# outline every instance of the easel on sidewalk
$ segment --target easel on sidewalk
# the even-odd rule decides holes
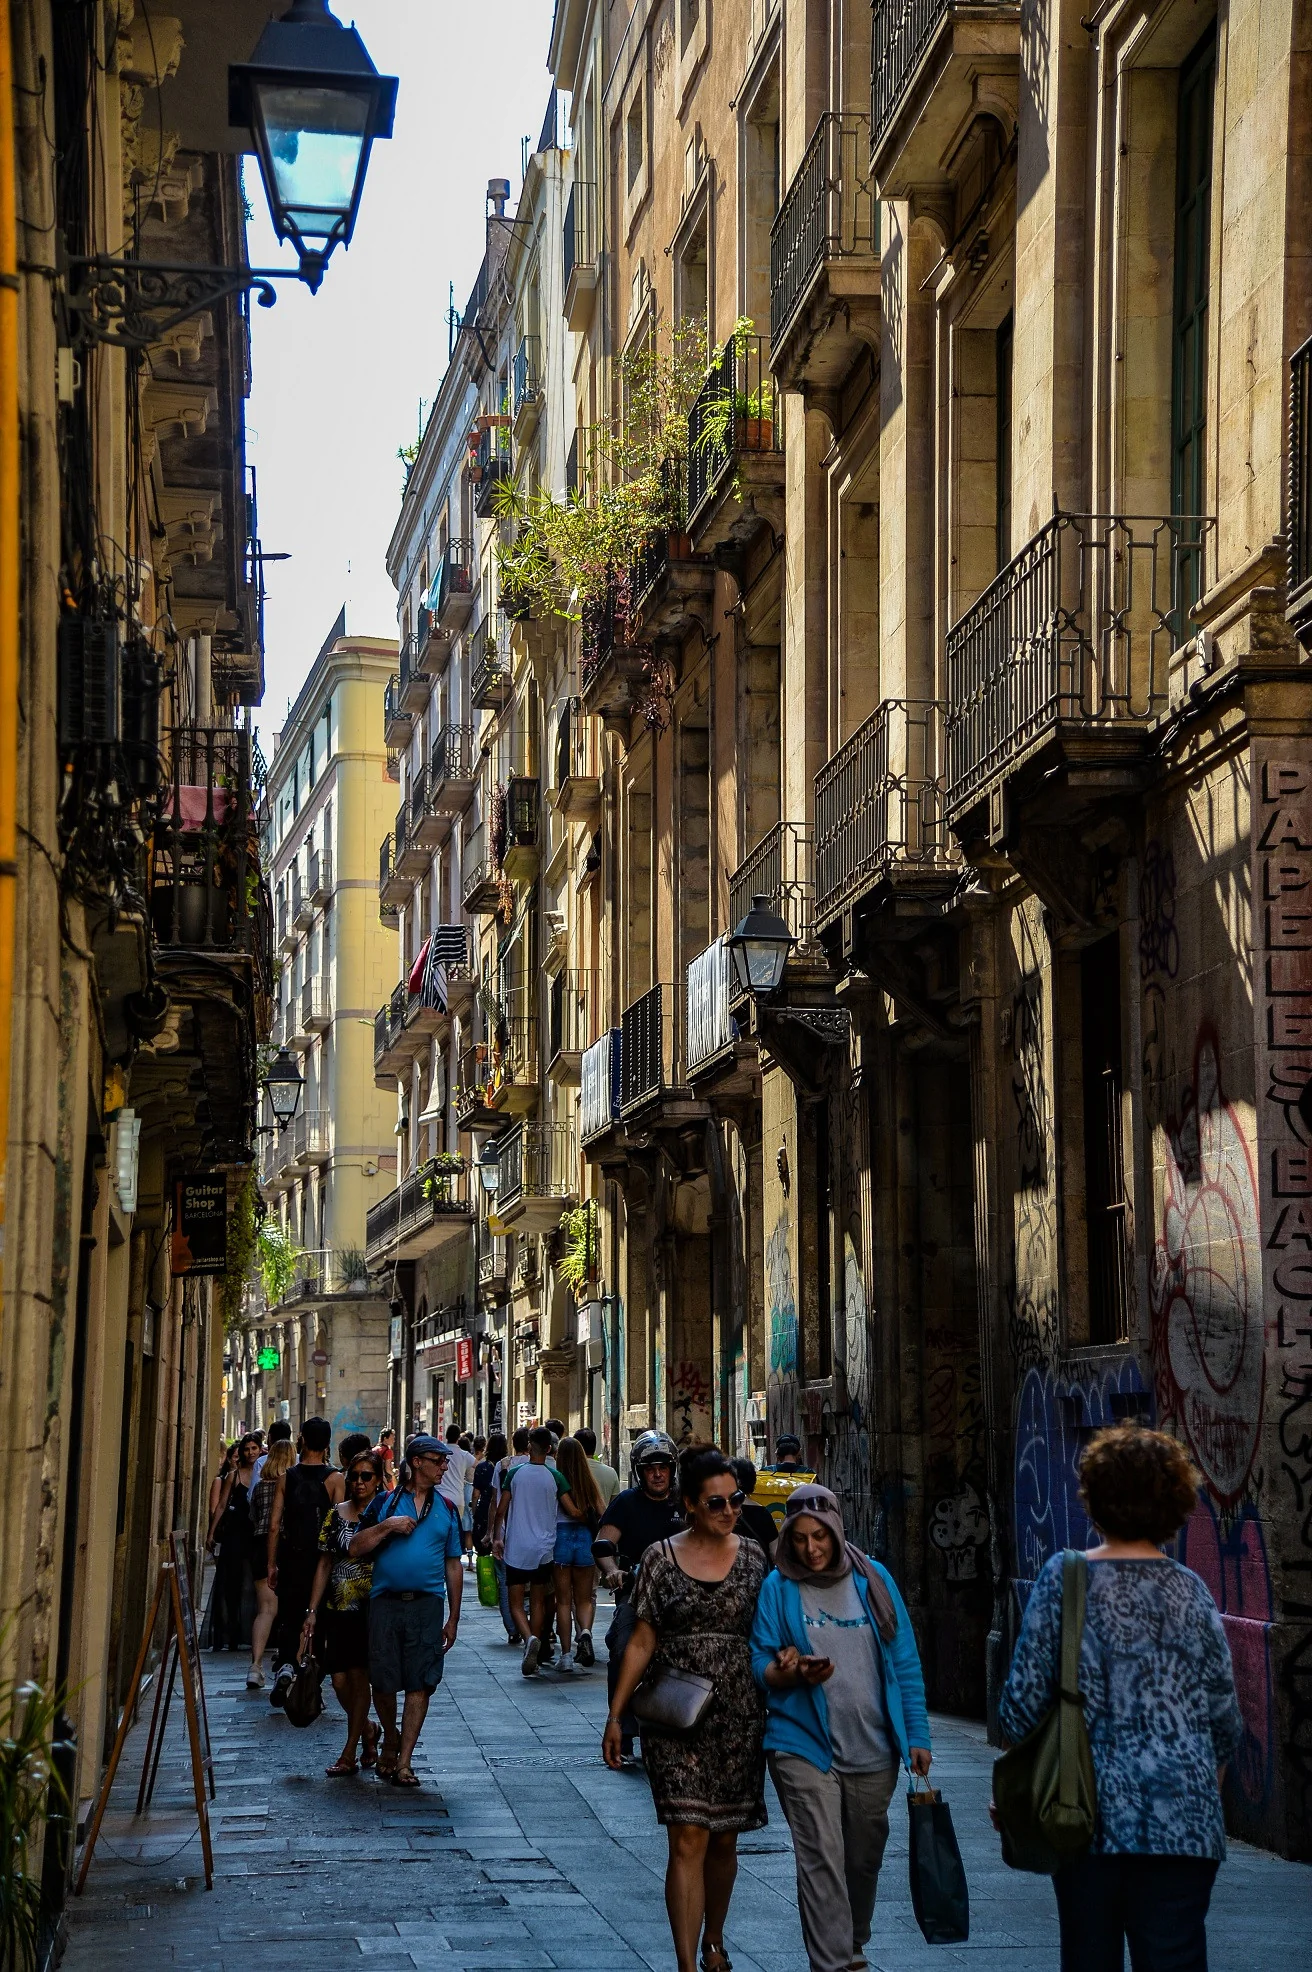
[[[216,1796],[213,1763],[185,1532],[176,1532],[168,1538],[168,1558],[162,1563],[153,1602],[105,1775],[89,1829],[74,1890],[81,1895],[132,1719],[136,1714],[148,1653],[162,1606],[167,1595],[167,1626],[135,1813],[144,1814],[152,1799],[175,1681],[181,1668],[195,1800],[207,1890],[213,1888],[213,1863],[207,1802]]]

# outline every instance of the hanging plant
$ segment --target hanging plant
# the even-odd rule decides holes
[[[673,665],[670,659],[649,654],[644,661],[641,682],[635,700],[637,712],[651,732],[656,735],[664,734],[671,724],[676,687],[676,679]]]
[[[595,1278],[597,1253],[596,1202],[590,1201],[563,1214],[558,1228],[563,1244],[556,1261],[557,1271],[576,1298],[581,1298],[590,1282]]]
[[[42,1869],[45,1831],[53,1820],[66,1820],[69,1802],[60,1771],[67,1748],[55,1740],[64,1703],[61,1693],[11,1675],[0,1680],[0,1965],[15,1972],[32,1972],[39,1962],[43,1937]],[[7,1657],[11,1619],[0,1632],[0,1653]]]
[[[496,782],[492,789],[489,824],[489,842],[494,862],[499,869],[503,865],[508,839],[508,816],[506,788],[502,782]]]
[[[301,1256],[299,1247],[278,1221],[268,1218],[259,1228],[257,1238],[258,1268],[267,1305],[274,1308],[287,1297],[296,1276],[298,1260]]]
[[[235,1327],[240,1317],[243,1298],[255,1261],[259,1228],[264,1212],[256,1178],[254,1165],[248,1167],[241,1179],[228,1229],[227,1264],[220,1291],[220,1297],[224,1330],[229,1331]]]

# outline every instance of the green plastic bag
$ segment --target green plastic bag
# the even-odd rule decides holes
[[[491,1555],[478,1555],[476,1565],[478,1601],[482,1607],[497,1608],[500,1600],[494,1560]]]
[[[1068,1550],[1063,1563],[1060,1659],[1057,1701],[1046,1716],[1024,1739],[997,1758],[993,1771],[994,1801],[1001,1830],[1003,1862],[1019,1870],[1048,1874],[1089,1847],[1096,1825],[1096,1780],[1078,1683],[1080,1648],[1084,1625],[1088,1566],[1084,1555]]]

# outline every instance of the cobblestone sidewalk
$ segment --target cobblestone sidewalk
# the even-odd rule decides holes
[[[180,1707],[172,1721],[153,1812],[142,1822],[132,1816],[145,1730],[130,1742],[84,1897],[71,1903],[67,1972],[147,1972],[176,1964],[243,1972],[259,1966],[337,1968],[381,1957],[391,1972],[509,1972],[546,1967],[568,1972],[670,1972],[673,1962],[663,1904],[664,1843],[641,1771],[613,1776],[599,1762],[599,1740],[606,1707],[604,1663],[588,1674],[524,1680],[495,1613],[479,1609],[469,1584],[461,1635],[419,1745],[420,1793],[406,1794],[364,1775],[329,1781],[322,1771],[338,1750],[341,1716],[332,1697],[317,1725],[300,1732],[244,1686],[245,1659],[205,1656],[218,1788],[214,1811],[216,1888],[204,1892]],[[870,1950],[871,1965],[892,1972],[967,1964],[982,1972],[1056,1972],[1056,1926],[1049,1884],[1003,1870],[986,1814],[991,1756],[980,1728],[944,1717],[935,1721],[935,1776],[952,1807],[972,1889],[972,1937],[964,1948],[925,1947],[908,1901],[905,1820],[896,1810]],[[1218,1881],[1211,1927],[1212,1965],[1236,1972],[1305,1950],[1312,1899],[1312,1871],[1235,1844]],[[797,1921],[789,1834],[772,1794],[770,1827],[746,1837],[727,1939],[736,1972],[807,1972]]]

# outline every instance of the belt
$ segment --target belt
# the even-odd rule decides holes
[[[417,1600],[443,1600],[444,1598],[435,1592],[421,1591],[398,1591],[380,1590],[377,1599],[388,1599],[409,1602]]]

